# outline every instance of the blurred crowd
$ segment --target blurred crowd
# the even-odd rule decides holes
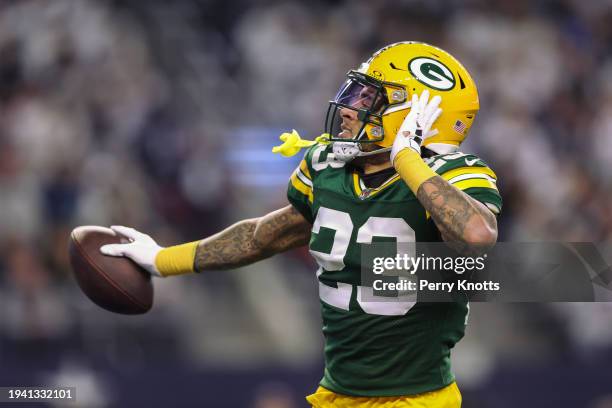
[[[612,17],[612,4],[607,0],[401,1],[239,1],[203,0],[167,1],[22,0],[0,2],[0,361],[57,367],[57,358],[86,365],[93,357],[114,364],[128,360],[138,367],[153,356],[202,366],[213,365],[248,367],[282,363],[297,367],[320,364],[322,344],[314,270],[305,250],[294,252],[242,270],[156,282],[156,306],[152,313],[134,320],[113,316],[95,308],[79,292],[70,274],[67,249],[69,232],[77,225],[127,225],[144,230],[164,245],[202,238],[233,222],[286,205],[285,186],[294,161],[272,157],[270,150],[280,132],[294,128],[307,138],[321,134],[327,105],[347,73],[384,44],[407,40],[425,41],[451,52],[470,70],[480,90],[481,110],[463,150],[481,155],[497,173],[505,207],[499,223],[501,241],[582,241],[612,244]],[[567,305],[474,305],[468,335],[455,354],[457,374],[474,390],[505,361],[547,361],[592,359],[612,347],[612,309],[609,304]]]

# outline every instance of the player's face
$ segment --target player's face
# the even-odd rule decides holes
[[[377,90],[376,88],[369,86],[363,86],[350,100],[350,106],[356,109],[368,109],[373,112],[379,112],[383,106],[383,98]],[[357,136],[362,127],[363,123],[362,121],[358,119],[358,112],[355,110],[347,108],[340,109],[341,123],[341,132],[337,134],[339,138],[351,139]]]
[[[381,120],[380,115],[388,104],[382,86],[368,82],[367,78],[363,78],[355,73],[351,73],[346,81],[340,88],[334,100],[330,102],[326,120],[326,131],[333,138],[356,141],[361,140],[367,140],[364,120],[371,124],[379,124]],[[351,162],[359,167],[371,164],[384,164],[389,162],[389,155],[382,154],[363,157],[357,157]],[[380,150],[380,146],[372,142],[360,143],[360,149],[365,152]]]

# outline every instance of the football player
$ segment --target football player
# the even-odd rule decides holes
[[[119,226],[111,227],[119,234],[129,239],[129,243],[103,246],[100,251],[108,255],[129,257],[154,275],[164,277],[186,273],[237,268],[306,244],[319,266],[317,270],[325,341],[325,370],[319,388],[306,399],[314,407],[461,407],[461,396],[450,368],[450,349],[463,337],[468,309],[467,302],[425,303],[411,301],[369,302],[361,296],[367,289],[361,285],[361,247],[377,237],[392,237],[398,242],[445,242],[460,251],[471,252],[492,247],[497,239],[496,217],[501,211],[501,198],[497,189],[495,173],[478,157],[457,151],[470,129],[479,108],[477,89],[468,71],[448,53],[431,45],[415,42],[402,42],[383,47],[356,70],[349,71],[346,80],[329,106],[326,122],[326,135],[311,144],[289,181],[287,194],[290,205],[258,218],[241,221],[214,235],[196,242],[162,248],[150,237],[133,229]],[[301,145],[296,132],[284,135],[285,144],[275,150],[287,155],[294,154]]]

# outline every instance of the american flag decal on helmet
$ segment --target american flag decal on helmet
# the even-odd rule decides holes
[[[466,124],[461,121],[462,120],[457,120],[454,125],[453,128],[454,130],[460,134],[464,134],[464,133],[466,129]]]

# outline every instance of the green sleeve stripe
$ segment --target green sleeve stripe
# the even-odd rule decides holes
[[[493,198],[498,201],[501,201],[501,197],[498,191],[498,190],[490,188],[478,187],[471,187],[473,188],[468,188],[464,190],[463,191],[469,195],[472,196],[484,196]]]

